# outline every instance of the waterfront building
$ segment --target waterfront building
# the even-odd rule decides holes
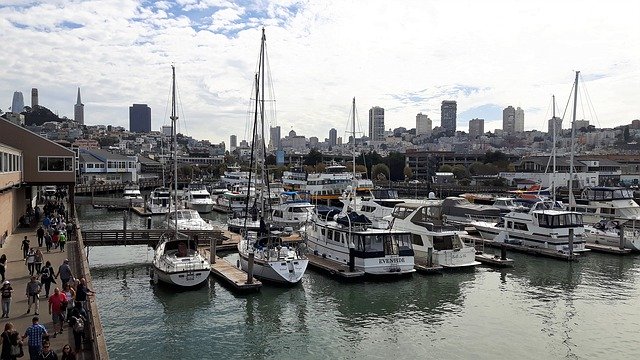
[[[75,105],[74,106],[74,120],[79,124],[84,125],[84,105],[81,101],[80,88],[78,87],[77,97],[77,101]]]
[[[483,135],[484,133],[484,119],[480,119],[476,118],[469,121],[469,139],[475,139]]]
[[[515,109],[511,106],[509,106],[503,110],[503,124],[502,129],[505,135],[510,135],[514,133],[515,131]]]
[[[446,100],[441,102],[441,127],[445,132],[448,136],[452,136],[456,133],[457,110],[457,101],[452,101]]]
[[[369,109],[369,139],[373,141],[380,141],[384,140],[384,129],[385,131],[384,122],[384,109],[380,107],[376,106]]]
[[[416,116],[416,135],[430,135],[432,132],[432,121],[427,115],[420,112]]]
[[[270,137],[269,148],[272,149],[276,150],[277,149],[281,149],[281,128],[280,126],[276,126],[274,127],[270,127]]]
[[[11,112],[16,113],[20,113],[23,111],[24,107],[24,101],[22,92],[16,91],[13,95],[12,101]]]
[[[38,93],[38,89],[36,88],[32,88],[31,93],[31,107],[33,108],[39,105]]]
[[[331,128],[329,132],[329,144],[330,146],[334,146],[337,145],[337,131],[335,128]]]
[[[147,133],[151,131],[151,109],[145,104],[133,104],[129,109],[129,117],[130,131],[133,132],[143,133]]]
[[[519,107],[517,107],[515,111],[514,122],[514,131],[517,132],[524,132],[524,110]]]
[[[79,149],[79,171],[82,184],[89,184],[97,182],[110,183],[138,182],[137,161],[136,156],[125,156],[100,149]]]

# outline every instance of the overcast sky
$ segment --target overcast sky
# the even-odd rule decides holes
[[[81,88],[86,124],[113,124],[128,127],[128,107],[133,103],[147,103],[152,108],[152,129],[167,125],[172,63],[176,66],[180,103],[180,131],[195,138],[228,143],[231,133],[245,139],[252,83],[259,52],[261,27],[266,27],[268,53],[277,107],[277,125],[281,126],[283,136],[293,129],[300,135],[327,138],[329,129],[336,128],[339,136],[346,136],[352,97],[356,97],[360,127],[367,132],[369,107],[385,107],[385,128],[415,128],[415,114],[425,113],[439,126],[441,100],[458,101],[458,129],[467,131],[470,118],[485,118],[485,130],[501,127],[502,109],[509,105],[525,109],[525,129],[546,131],[546,121],[551,115],[551,94],[556,94],[560,114],[566,105],[576,70],[581,70],[582,78],[578,118],[585,118],[598,127],[613,127],[640,118],[640,1],[377,1],[373,0],[261,1],[190,0],[158,1],[112,0],[87,1],[69,0],[1,0],[0,5],[0,37],[2,41],[2,71],[0,75],[0,109],[8,111],[14,91],[23,91],[26,105],[30,105],[30,88],[39,88],[39,104],[72,119],[77,87]]]

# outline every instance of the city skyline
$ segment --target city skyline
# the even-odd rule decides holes
[[[598,127],[618,127],[640,117],[634,93],[640,83],[639,46],[640,28],[633,15],[640,12],[640,5],[629,1],[614,7],[598,2],[569,2],[555,4],[550,12],[546,3],[504,5],[500,2],[467,3],[406,2],[392,7],[372,0],[366,7],[353,3],[264,2],[239,4],[192,0],[145,2],[125,0],[104,1],[99,8],[90,2],[69,3],[56,0],[38,3],[25,0],[10,0],[0,5],[0,29],[7,39],[21,39],[38,47],[17,47],[19,42],[7,41],[6,65],[11,71],[0,76],[0,108],[8,111],[14,91],[28,93],[31,88],[40,89],[38,103],[61,115],[72,119],[77,87],[82,87],[86,125],[105,124],[128,127],[128,107],[133,103],[147,103],[153,109],[152,130],[170,123],[165,110],[170,89],[170,65],[175,62],[181,103],[179,131],[198,138],[227,142],[231,133],[247,139],[247,111],[258,52],[260,28],[266,26],[268,50],[278,108],[278,124],[286,135],[292,128],[303,135],[324,137],[332,127],[343,137],[348,130],[350,99],[357,97],[360,127],[368,133],[366,111],[375,105],[385,109],[385,129],[401,127],[414,128],[416,114],[421,112],[433,120],[433,127],[440,126],[440,104],[444,99],[457,101],[457,130],[468,131],[469,119],[485,118],[485,132],[502,127],[502,109],[509,105],[522,108],[526,114],[524,129],[545,131],[551,115],[550,98],[555,93],[562,115],[576,69],[582,71],[581,93],[586,86],[591,103],[578,116]],[[423,32],[425,23],[433,24],[429,32]]]

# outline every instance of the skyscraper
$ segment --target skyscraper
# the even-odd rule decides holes
[[[147,133],[151,131],[151,109],[145,104],[133,104],[129,109],[129,113],[130,131],[132,132]]]
[[[562,130],[562,119],[556,116],[557,117],[552,118],[548,120],[548,134],[549,136],[553,136],[554,130],[554,118],[555,120],[555,129],[556,135],[560,135],[560,134]]]
[[[511,106],[509,106],[503,110],[503,130],[504,134],[513,134],[515,131],[515,109]]]
[[[370,140],[375,141],[382,141],[384,138],[384,109],[380,107],[374,106],[369,111],[369,136]]]
[[[330,146],[334,146],[337,145],[337,131],[335,128],[331,128],[329,132],[329,144]]]
[[[23,95],[21,92],[17,91],[15,92],[14,92],[12,101],[11,112],[16,113],[20,113],[23,111],[24,107],[24,102]]]
[[[475,139],[484,134],[484,119],[480,119],[476,118],[469,121],[469,139]]]
[[[31,93],[31,106],[32,108],[36,107],[39,103],[38,94],[38,89],[36,88],[32,88]]]
[[[455,135],[456,130],[457,110],[457,101],[452,101],[446,100],[441,102],[441,126],[445,131],[447,135],[451,136]]]
[[[276,150],[281,149],[281,128],[280,126],[276,126],[274,127],[270,127],[270,140],[269,147],[272,149]]]
[[[517,107],[515,111],[514,126],[514,131],[517,132],[524,132],[524,110],[519,107]]]
[[[77,101],[75,105],[74,106],[74,120],[79,124],[85,125],[84,124],[84,105],[81,101],[80,88],[78,88],[77,97]]]
[[[421,135],[425,134],[430,135],[432,131],[432,121],[427,115],[420,112],[416,116],[416,135]]]
[[[237,147],[237,136],[235,135],[231,135],[230,138],[230,144],[229,151],[234,151]]]

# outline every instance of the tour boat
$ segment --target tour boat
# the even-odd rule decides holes
[[[307,175],[302,166],[298,165],[297,166],[293,166],[287,171],[283,171],[282,181],[284,190],[289,191],[299,191],[304,190],[306,185],[307,181],[306,182]]]
[[[429,263],[448,268],[458,268],[471,267],[481,264],[475,260],[475,248],[467,245],[461,240],[460,235],[466,234],[466,231],[457,231],[452,225],[446,225],[442,219],[442,200],[427,200],[421,203],[404,203],[396,205],[390,217],[390,227],[395,230],[407,231],[411,233],[416,262]],[[430,249],[432,249],[432,257],[430,263],[428,258]]]
[[[185,191],[184,196],[186,200],[186,208],[193,209],[200,213],[208,213],[213,210],[214,202],[211,198],[210,194],[206,188],[205,184],[199,182],[195,182],[189,184]]]

